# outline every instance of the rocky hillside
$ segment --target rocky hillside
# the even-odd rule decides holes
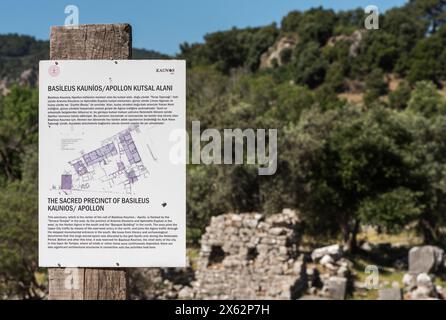
[[[10,34],[0,35],[0,92],[5,92],[12,84],[17,83],[24,85],[36,86],[38,78],[36,72],[39,60],[49,59],[49,41],[36,40],[34,37],[24,35]],[[133,59],[159,59],[168,58],[168,56],[152,50],[139,49],[133,48]]]

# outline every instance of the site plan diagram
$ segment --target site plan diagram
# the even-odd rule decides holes
[[[138,126],[132,126],[118,133],[103,141],[99,147],[93,150],[84,151],[80,152],[80,156],[68,162],[68,169],[61,174],[59,186],[52,186],[53,189],[58,190],[67,194],[71,192],[81,191],[96,191],[113,192],[131,194],[133,185],[142,179],[148,179],[150,174],[141,157],[141,152],[151,151],[149,144],[137,146],[133,137],[141,133]],[[151,152],[152,157],[154,157],[153,153]]]

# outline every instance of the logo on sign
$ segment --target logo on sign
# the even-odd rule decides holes
[[[51,65],[48,70],[48,71],[50,75],[50,76],[55,77],[59,75],[60,74],[60,70],[59,66],[55,65]]]
[[[173,68],[156,68],[156,72],[159,73],[168,73],[173,74],[175,73],[175,69]]]

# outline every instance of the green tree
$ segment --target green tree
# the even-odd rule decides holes
[[[220,72],[227,74],[233,69],[244,68],[254,72],[259,66],[261,54],[274,44],[278,34],[278,30],[275,24],[260,28],[249,28],[243,29],[233,28],[227,31],[222,31],[208,34],[204,36],[205,44],[189,44],[185,43],[180,46],[181,52],[179,56],[188,60],[190,66],[214,65]]]
[[[398,58],[395,67],[395,71],[402,75],[406,75],[410,67],[409,54],[419,41],[424,38],[428,29],[428,23],[425,21],[419,18],[418,10],[414,10],[411,6],[405,6],[400,8],[394,8],[386,12],[384,16],[383,15],[382,29],[396,37],[396,48],[398,52]]]
[[[327,62],[322,55],[321,51],[319,49],[319,45],[315,42],[310,42],[297,50],[298,54],[294,67],[295,81],[300,84],[307,85],[311,88],[314,88],[324,82],[325,77],[328,66]]]
[[[290,11],[286,16],[282,18],[281,25],[281,30],[284,32],[297,32],[300,24],[301,22],[302,13],[298,11]]]
[[[217,167],[211,166],[189,166],[187,170],[187,199],[186,203],[187,209],[187,219],[188,243],[194,245],[198,245],[201,235],[204,231],[204,229],[209,223],[212,216],[218,215],[227,212],[230,208],[228,197],[229,191],[225,184],[221,184],[222,180]]]
[[[438,85],[440,85],[441,80],[445,78],[446,73],[445,69],[446,65],[446,61],[441,58],[446,56],[445,54],[446,36],[443,40],[438,34],[430,37],[420,40],[416,45],[410,54],[410,65],[408,75],[408,80],[412,83],[423,80],[428,80],[432,81]]]
[[[248,46],[247,53],[246,61],[243,65],[251,71],[256,71],[260,64],[260,58],[263,53],[271,46],[272,46],[277,38],[279,32],[275,24],[273,24],[266,27],[260,29],[252,33],[250,39],[246,45]]]
[[[397,233],[402,231],[405,226],[409,223],[419,219],[422,213],[424,208],[422,204],[420,204],[420,198],[423,192],[415,192],[407,188],[400,187],[374,197],[367,198],[362,201],[359,207],[358,212],[360,219],[371,225],[380,227],[384,231],[388,233]]]
[[[23,163],[23,177],[21,181],[8,182],[0,191],[0,293],[2,296],[15,297],[22,299],[38,299],[44,296],[46,290],[43,271],[38,268],[38,212],[37,205],[38,201],[37,196],[37,163],[38,159],[36,145],[28,150]]]
[[[331,87],[334,91],[338,93],[344,91],[345,87],[345,73],[341,64],[339,63],[332,63],[328,68],[325,80],[325,84]]]
[[[9,297],[17,297],[25,299],[35,299],[44,296],[45,287],[42,280],[43,274],[39,272],[37,258],[37,158],[38,103],[37,90],[15,86],[3,100],[0,112],[0,251],[0,295],[5,295]]]
[[[356,63],[360,63],[361,68],[365,74],[366,73],[374,69],[379,68],[386,72],[391,72],[394,68],[398,60],[399,55],[398,40],[396,36],[383,30],[379,30],[375,32],[367,32],[364,39],[361,43],[361,52]]]
[[[443,244],[446,240],[446,236],[443,229],[446,224],[445,206],[444,199],[446,196],[446,140],[446,118],[443,114],[430,119],[425,119],[419,116],[420,120],[416,123],[417,141],[416,145],[412,149],[412,158],[416,157],[417,161],[414,167],[414,170],[418,177],[413,183],[422,191],[422,200],[425,207],[421,216],[417,221],[417,228],[423,236],[425,243],[436,244]]]
[[[290,48],[284,48],[280,53],[280,60],[282,63],[283,64],[287,64],[292,61],[292,56],[293,50]]]
[[[366,15],[361,7],[356,9],[341,11],[337,12],[336,16],[335,35],[342,34],[349,34],[356,30],[361,29],[364,25],[364,20]]]
[[[380,108],[375,108],[367,112],[359,111],[352,108],[333,110],[322,113],[316,111],[306,112],[298,126],[289,128],[286,133],[289,137],[286,149],[295,150],[292,154],[284,153],[288,160],[294,155],[294,166],[297,204],[302,211],[310,231],[330,237],[341,234],[345,244],[353,250],[356,245],[356,236],[361,223],[377,223],[378,220],[371,220],[371,215],[363,213],[372,211],[372,202],[376,208],[388,206],[387,202],[397,195],[411,195],[410,199],[414,200],[417,194],[400,192],[401,187],[409,189],[411,168],[405,157],[411,140],[411,134],[401,121],[396,113]],[[406,207],[395,207],[393,211],[389,209],[378,221],[388,227],[387,220],[401,225],[395,225],[395,230],[414,218],[419,212],[419,207],[411,211],[405,211]]]
[[[424,21],[419,19],[418,12],[407,6],[400,8],[394,8],[385,12],[382,23],[382,29],[391,34],[397,37],[397,43],[400,51],[411,50],[417,42],[425,36],[429,25]]]
[[[228,77],[220,73],[213,68],[201,66],[188,70],[186,83],[187,87],[186,93],[187,105],[187,117],[188,121],[192,121],[199,120],[204,128],[211,127],[219,128],[222,124],[221,119],[227,107],[227,97],[230,90]]]
[[[336,15],[333,10],[327,10],[320,7],[318,8],[314,8],[304,12],[301,17],[298,26],[297,32],[301,38],[303,42],[308,42],[312,41],[316,42],[320,45],[324,45],[327,41],[333,34],[334,28],[336,21]]]
[[[11,91],[3,100],[2,107],[0,111],[0,181],[19,179],[21,175],[21,156],[28,145],[37,143],[38,117],[38,98],[36,89],[24,88],[14,86]]]
[[[44,41],[36,40],[32,37],[28,36],[13,34],[7,34],[5,35],[0,35],[0,78],[6,78],[13,81],[17,81],[22,72],[28,69],[35,68],[38,64],[39,60],[49,59],[49,41]]]
[[[380,69],[374,69],[368,76],[366,80],[366,90],[364,99],[366,104],[370,104],[376,101],[380,97],[388,93],[388,85],[386,81],[385,82],[385,77],[384,72]]]
[[[315,95],[309,90],[307,88],[287,83],[282,83],[274,87],[274,92],[275,98],[269,109],[265,114],[263,123],[270,127],[279,127],[290,122],[294,122],[297,123],[303,110],[308,109],[316,103]]]
[[[446,0],[411,0],[410,4],[416,8],[419,12],[422,18],[429,22],[430,29],[431,33],[435,33],[446,21]]]
[[[437,90],[436,86],[432,82],[426,81],[421,81],[416,83],[414,89],[411,94],[410,99],[408,103],[408,110],[420,113],[428,117],[436,116],[442,114],[446,114],[446,103],[442,97]]]
[[[402,81],[399,85],[397,89],[394,91],[389,93],[389,105],[390,107],[398,110],[402,110],[406,108],[408,104],[411,94],[412,89],[411,88],[407,81]]]

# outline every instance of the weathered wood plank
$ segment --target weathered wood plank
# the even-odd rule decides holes
[[[50,58],[53,60],[80,60],[103,59],[131,59],[132,45],[131,26],[128,24],[98,24],[96,25],[80,25],[77,27],[51,26],[50,45]]]
[[[62,60],[119,59],[130,59],[132,50],[132,33],[130,24],[113,24],[111,25],[81,25],[75,28],[71,27],[55,26],[51,28],[50,45],[50,60]],[[49,268],[49,300],[123,300],[127,298],[127,274],[124,269],[108,268]]]
[[[84,276],[84,268],[51,268],[48,270],[49,284],[49,300],[83,300]]]

